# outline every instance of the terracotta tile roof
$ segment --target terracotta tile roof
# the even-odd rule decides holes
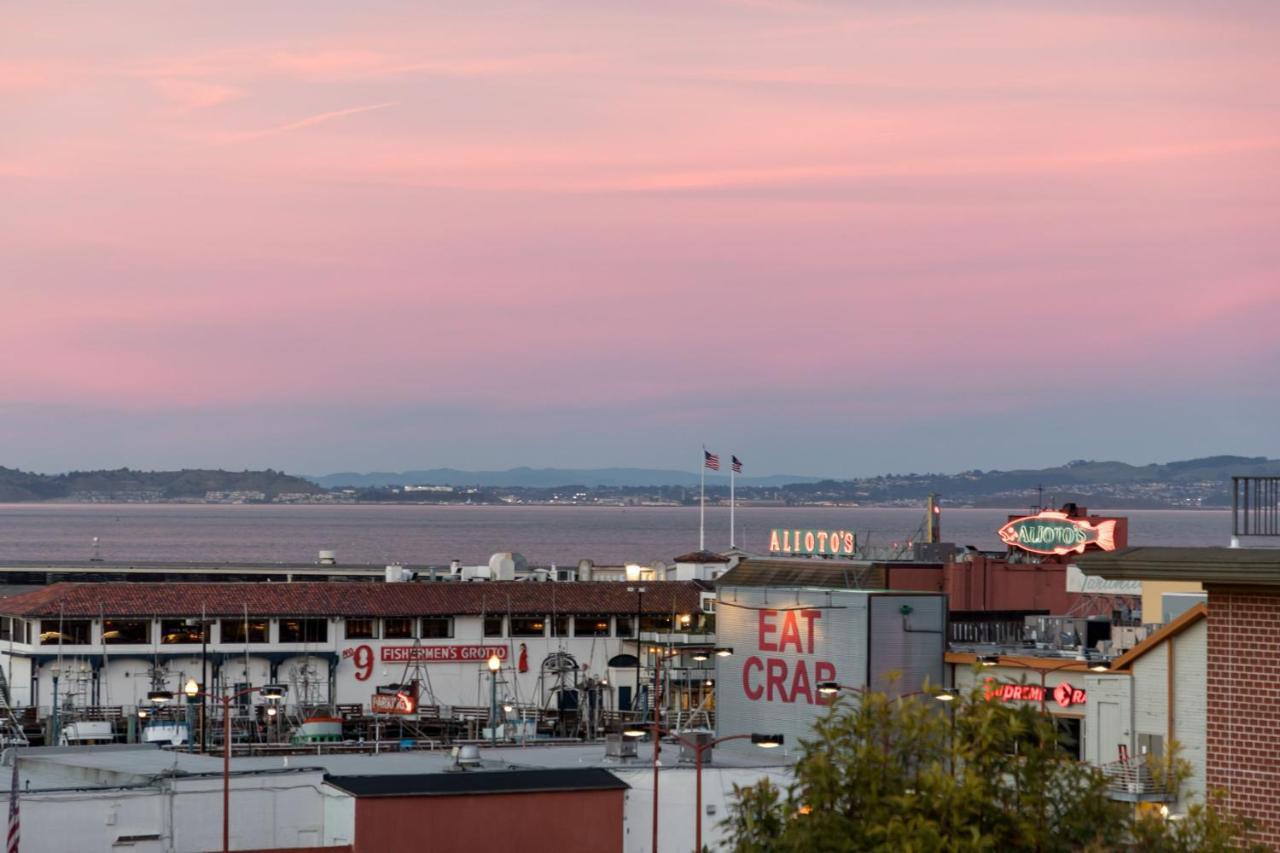
[[[417,582],[395,583],[367,582],[224,583],[59,583],[0,600],[0,615],[25,617],[174,616],[208,615],[225,616],[242,614],[246,606],[252,616],[379,616],[472,615],[484,613],[563,614],[629,614],[637,611],[637,594],[627,591],[627,584],[608,582],[487,582]],[[646,614],[694,613],[700,606],[701,586],[694,582],[646,582],[641,606]]]
[[[885,585],[884,565],[861,561],[843,561],[803,558],[786,558],[752,557],[743,560],[716,580],[717,587],[749,586],[809,587],[861,589],[883,589]]]
[[[679,563],[720,564],[725,564],[730,562],[730,557],[710,551],[704,550],[702,551],[696,551],[681,555],[674,558],[674,562]]]

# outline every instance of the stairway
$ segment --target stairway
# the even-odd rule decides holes
[[[29,742],[26,735],[12,710],[9,686],[2,667],[0,669],[0,746],[28,746]]]

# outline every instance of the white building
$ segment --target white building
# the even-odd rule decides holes
[[[529,581],[217,583],[61,583],[0,600],[0,659],[12,707],[33,706],[47,717],[57,691],[59,705],[121,707],[127,713],[148,703],[149,692],[179,692],[190,679],[207,685],[211,696],[267,684],[285,685],[288,705],[369,705],[380,688],[402,692],[415,681],[420,705],[487,707],[495,692],[500,704],[546,709],[563,686],[591,682],[606,710],[629,709],[635,696],[637,629],[642,643],[680,644],[707,641],[710,625],[703,601],[713,594],[697,582],[646,581],[640,588],[621,583]],[[494,655],[501,661],[494,688],[487,662]],[[633,662],[614,666],[625,652]],[[710,678],[710,663],[697,671]]]
[[[988,655],[950,651],[946,657],[953,684],[965,691],[981,684],[991,701],[1037,704],[1057,722],[1061,746],[1077,758],[1102,768],[1113,776],[1113,797],[1137,802],[1162,802],[1169,800],[1143,768],[1146,756],[1165,757],[1170,743],[1177,741],[1180,756],[1192,769],[1176,801],[1167,801],[1172,813],[1184,812],[1191,802],[1204,798],[1205,786],[1207,650],[1207,608],[1202,604],[1191,608],[1122,655],[1109,662],[1015,652]]]

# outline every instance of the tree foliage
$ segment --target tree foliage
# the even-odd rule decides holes
[[[814,727],[813,737],[803,742],[793,785],[785,792],[768,782],[737,789],[724,823],[731,849],[745,853],[784,851],[958,851],[1021,850],[1046,852],[1130,850],[1176,851],[1233,849],[1246,827],[1225,814],[1218,802],[1197,805],[1180,821],[1166,821],[1158,816],[1134,819],[1132,805],[1111,800],[1102,771],[1077,761],[1060,748],[1055,721],[1032,703],[1016,705],[987,701],[981,686],[945,705],[926,695],[898,699],[873,690],[839,698]],[[1190,768],[1173,754],[1158,770],[1175,790]]]

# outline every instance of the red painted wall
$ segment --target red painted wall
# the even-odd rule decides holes
[[[397,851],[519,851],[523,853],[621,853],[623,846],[623,790],[443,796],[365,797],[356,799],[355,853],[393,853]]]
[[[1275,712],[1280,695],[1280,591],[1274,588],[1205,584],[1208,595],[1208,660],[1206,757],[1207,789],[1226,789],[1230,808],[1258,822],[1254,840],[1280,850],[1280,719]]]
[[[966,561],[941,565],[915,566],[890,566],[885,569],[885,585],[889,589],[940,592],[948,593],[950,610],[957,611],[1004,610],[1045,610],[1052,614],[1071,613],[1082,616],[1109,613],[1110,601],[1103,596],[1084,596],[1066,591],[1066,566],[1065,562],[1013,563],[972,554]]]

